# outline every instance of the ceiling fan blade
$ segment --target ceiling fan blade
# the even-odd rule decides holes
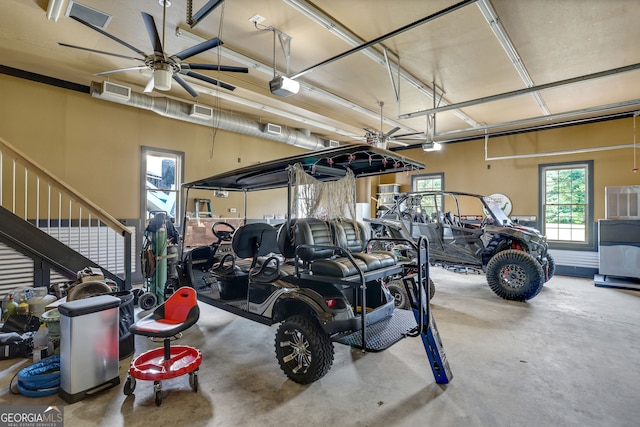
[[[142,12],[143,21],[144,21],[148,35],[149,35],[155,55],[164,56],[164,53],[162,45],[153,16],[147,13]]]
[[[414,143],[430,141],[429,140],[429,138],[425,137],[420,138],[420,137],[411,138],[407,137],[408,138],[394,138],[390,139],[390,142],[416,142]]]
[[[399,130],[400,130],[400,127],[394,127],[394,128],[390,130],[390,131],[383,135],[384,138],[387,138]]]
[[[226,89],[231,91],[235,90],[235,86],[219,81],[208,76],[190,71],[187,71],[185,74],[189,76],[209,83]]]
[[[106,71],[98,73],[94,75],[100,76],[107,75],[115,73],[128,71],[149,69],[148,68],[146,65],[131,67],[130,67],[118,69]]]
[[[409,143],[396,140],[391,139],[391,140],[386,141],[390,144],[393,144],[401,146],[406,146],[410,145]]]
[[[413,133],[408,133],[397,135],[393,138],[395,139],[412,136],[416,135],[420,135],[424,136],[426,134],[423,132],[411,132]]]
[[[109,52],[92,49],[79,46],[72,45],[64,43],[58,42],[59,45],[66,47],[82,50],[90,52],[95,53],[113,56],[121,58],[139,61],[144,62],[144,59],[117,54]]]
[[[91,24],[75,16],[71,16],[71,18],[94,30],[115,41],[143,56],[143,57],[148,56],[142,51],[122,40]]]
[[[145,87],[143,92],[146,93],[152,92],[154,88],[154,74],[152,74]]]
[[[179,58],[180,60],[184,60],[195,55],[223,44],[223,42],[219,38],[215,37],[213,39],[207,40],[182,51],[172,56],[172,58]]]
[[[199,95],[197,91],[186,82],[180,75],[176,73],[176,74],[173,75],[173,79],[177,82],[188,92],[194,97],[196,97]]]
[[[190,63],[188,64],[184,63],[179,65],[184,69],[193,69],[208,70],[212,70],[226,72],[231,72],[248,73],[248,68],[246,67],[227,66],[223,65],[205,64],[198,64]]]

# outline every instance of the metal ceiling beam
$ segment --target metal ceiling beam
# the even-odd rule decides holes
[[[401,115],[398,117],[401,119],[408,119],[441,112],[456,109],[464,108],[472,106],[501,100],[548,89],[586,81],[637,70],[640,69],[640,63],[630,65],[603,71],[581,76],[526,88],[480,98],[476,99],[415,112]]]
[[[303,70],[289,77],[295,79],[300,77],[318,68],[331,63],[355,53],[368,48],[383,41],[398,35],[453,12],[468,5],[476,2],[478,0],[464,0],[435,13],[427,16],[388,33],[351,49]]]
[[[301,89],[314,93],[342,106],[363,115],[373,119],[379,120],[379,112],[375,112],[360,106],[339,96],[301,81],[300,83]],[[266,75],[271,76],[273,72],[272,66],[260,62],[256,60],[234,51],[224,46],[219,46],[218,48],[221,56],[239,63]],[[175,31],[176,36],[180,38],[186,38],[198,43],[205,41],[206,39],[184,28],[177,27]],[[407,132],[417,132],[416,130],[409,127],[402,123],[386,118],[384,118],[385,123],[394,127],[399,127]]]
[[[604,113],[611,114],[614,110],[640,108],[640,99],[621,102],[560,113],[506,122],[497,123],[481,126],[475,129],[462,129],[438,133],[435,137],[438,141],[443,143],[456,141],[460,138],[465,138],[472,133],[485,132],[480,136],[494,136],[486,131],[499,129],[498,133],[508,132],[518,130],[534,131],[566,124],[573,124],[577,122],[594,120],[594,117],[579,119],[549,123],[551,120],[568,119],[581,115],[598,114],[595,117],[601,117]],[[533,125],[529,128],[523,129],[522,125]],[[544,124],[534,125],[544,120]]]
[[[503,26],[496,12],[493,8],[489,0],[477,0],[477,5],[490,27],[496,38],[512,63],[519,76],[527,87],[533,87],[534,83],[520,56]],[[550,112],[539,92],[533,92],[532,96],[544,114],[549,116]]]
[[[363,45],[365,41],[359,37],[350,30],[339,23],[312,4],[305,0],[282,0],[287,4],[300,13],[304,15],[344,41],[349,44],[356,47]],[[398,61],[396,65],[399,77],[401,78],[421,93],[431,98],[433,90],[430,86],[424,83],[407,71],[401,68]],[[384,49],[384,55],[371,47],[362,48],[362,53],[380,65],[389,68],[391,63],[386,54],[387,48]],[[477,122],[462,112],[456,110],[454,114],[469,125],[473,127],[480,125]],[[441,100],[444,105],[450,104],[445,100]],[[395,91],[397,97],[398,91]]]

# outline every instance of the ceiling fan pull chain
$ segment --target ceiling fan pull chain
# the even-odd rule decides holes
[[[186,21],[188,24],[188,25],[192,26],[193,22],[192,11],[192,0],[187,0],[186,11]]]

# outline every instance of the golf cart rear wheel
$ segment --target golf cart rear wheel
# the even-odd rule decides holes
[[[486,273],[487,281],[491,289],[499,296],[507,300],[524,301],[535,297],[540,291],[544,283],[544,273],[541,266],[536,259],[527,253],[519,250],[508,249],[498,253],[492,257],[488,264]]]
[[[406,289],[402,280],[395,280],[387,284],[387,288],[393,297],[394,299],[394,307],[398,309],[411,309],[410,300],[407,294]],[[435,293],[435,285],[431,278],[429,278],[429,284],[430,300],[432,299]]]
[[[328,336],[314,319],[302,316],[292,316],[281,324],[276,334],[275,344],[276,356],[281,368],[288,377],[295,382],[302,384],[309,384],[319,379],[327,373],[332,365],[334,353],[333,345]]]

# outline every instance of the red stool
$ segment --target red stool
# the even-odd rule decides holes
[[[157,338],[163,338],[164,347],[150,350],[138,356],[132,360],[124,387],[124,394],[128,396],[132,394],[135,388],[137,379],[154,381],[155,399],[156,406],[160,406],[162,402],[161,381],[189,374],[189,383],[195,393],[198,389],[198,383],[197,372],[202,360],[202,353],[197,349],[184,345],[170,345],[171,339],[196,323],[199,317],[199,308],[197,304],[196,292],[193,288],[184,286],[180,288],[161,305],[156,308],[153,312],[131,325],[129,329],[133,334]]]

